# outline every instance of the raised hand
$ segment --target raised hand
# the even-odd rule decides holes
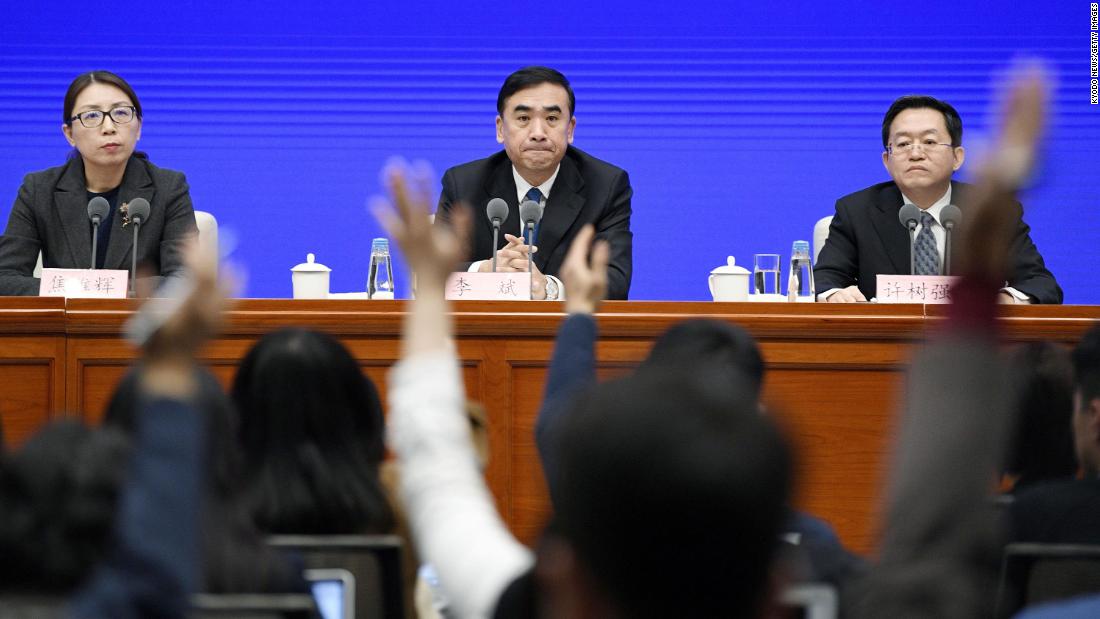
[[[430,180],[425,173],[410,172],[408,166],[400,162],[388,165],[385,176],[392,203],[392,210],[377,209],[375,214],[387,232],[400,247],[406,260],[418,277],[418,288],[425,291],[436,288],[441,291],[446,279],[464,254],[465,242],[464,236],[470,225],[470,210],[461,204],[452,211],[452,226],[435,226],[431,223],[429,215],[432,203],[429,192]]]
[[[561,275],[566,295],[565,305],[567,313],[593,313],[606,297],[608,284],[607,275],[610,252],[609,244],[604,240],[599,240],[594,243],[595,231],[593,225],[589,224],[581,229],[575,238],[563,263]],[[588,258],[591,249],[591,259]]]

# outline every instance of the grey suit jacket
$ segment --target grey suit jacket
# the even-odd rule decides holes
[[[557,276],[573,238],[585,224],[594,223],[597,238],[608,240],[611,252],[608,276],[608,299],[627,299],[632,273],[632,235],[630,228],[632,191],[627,172],[570,146],[562,160],[560,170],[548,199],[536,242],[535,264],[542,273]],[[514,233],[520,229],[516,186],[510,160],[502,150],[493,156],[448,169],[443,176],[442,190],[436,216],[438,222],[449,222],[451,210],[456,202],[463,201],[473,209],[472,252],[471,261],[492,258],[492,227],[485,215],[486,203],[493,198],[503,198],[510,209],[495,250],[505,246],[504,231]]]
[[[75,157],[64,165],[29,174],[25,177],[11,212],[6,230],[0,240],[0,295],[38,295],[40,280],[32,276],[40,249],[43,255],[43,266],[49,268],[89,268],[91,261],[91,226],[87,214],[87,192],[82,159]],[[186,239],[198,233],[187,183],[183,173],[159,168],[142,157],[130,157],[119,191],[119,206],[141,196],[150,202],[151,210],[148,220],[142,224],[137,251],[138,263],[162,277],[181,275],[183,267],[181,251]],[[131,226],[123,227],[123,216],[115,213],[104,268],[126,270],[130,268],[133,234]]]

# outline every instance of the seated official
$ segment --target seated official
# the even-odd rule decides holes
[[[138,264],[159,278],[149,283],[155,288],[160,278],[182,274],[181,250],[186,239],[198,233],[185,175],[153,166],[142,152],[134,153],[142,128],[142,107],[135,92],[123,78],[106,71],[92,71],[78,76],[70,85],[64,100],[62,132],[75,150],[65,165],[26,175],[14,204],[6,230],[0,240],[0,295],[37,295],[41,284],[32,274],[41,251],[44,268],[90,268],[92,264],[92,227],[87,210],[88,202],[97,196],[105,198],[111,207],[98,229],[95,268],[130,270],[134,236],[124,207],[135,198],[146,198],[152,207],[147,221],[142,222],[137,254]]]
[[[877,274],[910,274],[910,240],[908,231],[899,220],[898,214],[903,204],[915,204],[921,211],[914,243],[914,275],[944,274],[946,234],[939,216],[946,205],[955,204],[962,212],[961,227],[966,225],[968,197],[973,188],[968,184],[952,181],[952,174],[962,166],[965,156],[962,140],[962,122],[956,110],[949,104],[929,96],[903,96],[893,102],[882,122],[883,163],[894,181],[880,183],[841,198],[836,203],[836,212],[814,270],[818,301],[839,302],[867,301],[875,296]],[[999,296],[1002,303],[1061,303],[1064,295],[1029,236],[1029,228],[1022,220],[1022,207],[1015,201],[1011,206],[1017,211],[1010,275]]]
[[[608,240],[611,250],[608,299],[627,299],[632,271],[632,235],[630,228],[632,190],[626,172],[571,146],[576,124],[575,97],[568,80],[559,71],[544,67],[526,67],[511,74],[501,87],[497,98],[496,137],[505,150],[492,156],[448,169],[444,175],[436,219],[449,223],[453,206],[462,200],[476,211],[471,236],[474,262],[467,267],[472,271],[491,272],[493,252],[497,252],[499,272],[526,272],[529,247],[522,239],[518,205],[525,200],[535,200],[544,206],[544,214],[536,233],[532,289],[533,299],[561,299],[562,287],[557,277],[572,239],[585,224],[594,224],[598,238]],[[497,247],[493,247],[493,226],[485,216],[486,204],[493,198],[501,198],[509,204],[508,218],[502,224]]]

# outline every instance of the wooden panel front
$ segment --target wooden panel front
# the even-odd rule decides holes
[[[656,336],[681,319],[703,317],[739,323],[758,339],[767,365],[765,397],[769,411],[786,429],[798,451],[800,476],[795,505],[832,521],[845,543],[862,552],[873,548],[876,519],[903,372],[915,344],[943,320],[944,308],[913,306],[628,302],[610,302],[599,316],[598,373],[603,380],[629,372],[648,352]],[[534,541],[548,514],[548,501],[532,433],[558,326],[564,318],[557,303],[460,302],[454,305],[456,341],[468,397],[483,403],[489,416],[491,454],[485,475],[503,517],[522,540]],[[94,421],[100,418],[115,384],[134,360],[135,350],[117,335],[138,304],[118,300],[0,299],[0,411],[9,442],[17,444],[53,415],[66,408]],[[399,357],[405,302],[242,300],[231,310],[225,332],[201,353],[206,364],[228,387],[243,356],[261,335],[277,328],[302,325],[340,337],[385,398],[387,371]],[[1100,316],[1100,307],[1004,307],[1003,331],[1011,342],[1045,338],[1071,344]]]

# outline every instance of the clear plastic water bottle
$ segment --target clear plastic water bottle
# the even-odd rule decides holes
[[[815,290],[810,252],[809,242],[800,240],[793,243],[791,253],[791,268],[787,292],[789,302],[815,302]]]
[[[394,299],[394,285],[392,271],[392,264],[389,249],[389,244],[387,238],[375,238],[372,242],[367,287],[368,299]]]

